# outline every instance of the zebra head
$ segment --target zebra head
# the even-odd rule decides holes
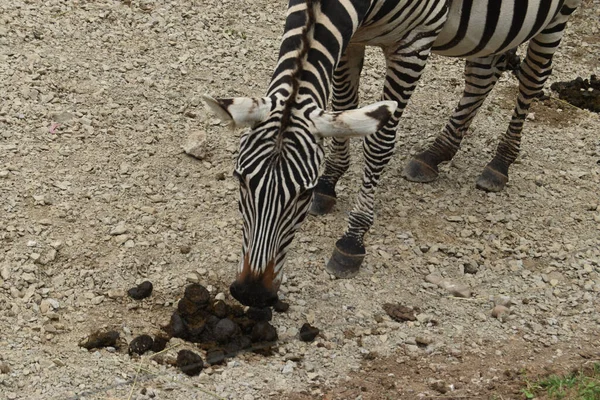
[[[204,95],[204,100],[211,110],[222,120],[235,127],[251,127],[241,135],[239,152],[233,173],[240,183],[239,209],[243,220],[243,247],[237,277],[230,287],[231,295],[245,305],[260,307],[272,306],[278,299],[277,293],[281,280],[285,256],[296,232],[306,216],[310,205],[313,189],[317,182],[320,165],[324,156],[323,137],[352,137],[369,135],[381,128],[393,114],[397,106],[396,102],[384,101],[359,109],[340,112],[326,112],[313,102],[297,102],[292,105],[277,97],[216,99]]]

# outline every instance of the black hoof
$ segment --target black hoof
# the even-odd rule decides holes
[[[481,174],[478,178],[476,182],[476,188],[488,192],[499,192],[503,190],[506,185],[508,181],[508,176],[500,172],[493,168],[489,166],[486,166]]]
[[[331,257],[326,266],[326,270],[337,278],[344,279],[353,278],[359,273],[360,267],[366,255],[364,247],[357,239],[348,236],[344,236],[336,243]]]
[[[412,182],[427,183],[434,181],[438,177],[439,173],[437,165],[431,165],[417,158],[412,158],[403,170],[402,175],[405,179]]]
[[[315,216],[324,215],[330,213],[333,209],[336,203],[336,198],[331,196],[314,192],[312,202],[309,211],[310,215],[317,215]]]

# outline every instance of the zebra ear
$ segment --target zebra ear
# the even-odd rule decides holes
[[[322,137],[363,137],[373,134],[382,128],[392,116],[398,107],[396,101],[381,101],[365,107],[358,109],[336,112],[327,112],[321,109],[314,110],[310,116],[316,130],[315,135]]]
[[[207,95],[203,95],[202,98],[208,107],[216,114],[218,118],[227,123],[236,127],[240,127],[252,125],[257,122],[263,121],[268,114],[271,108],[271,99],[267,97],[261,98],[248,98],[244,97],[217,99]]]

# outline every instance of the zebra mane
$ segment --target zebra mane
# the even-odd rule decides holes
[[[283,133],[290,123],[292,109],[299,91],[301,76],[304,70],[304,65],[305,59],[310,49],[311,42],[310,37],[316,23],[315,8],[319,0],[305,0],[306,6],[306,23],[301,34],[301,46],[296,57],[295,67],[290,76],[290,82],[292,89],[288,98],[286,99],[282,113],[279,135],[277,135],[277,149],[281,151],[283,147]]]

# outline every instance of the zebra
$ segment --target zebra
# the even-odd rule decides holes
[[[408,181],[429,182],[438,176],[438,164],[451,160],[459,148],[463,136],[484,100],[508,65],[516,47],[529,41],[527,51],[518,71],[519,91],[511,121],[499,143],[494,157],[486,166],[476,182],[478,188],[489,191],[501,191],[508,180],[508,169],[518,155],[522,128],[530,103],[540,92],[551,71],[551,62],[570,17],[582,0],[290,0],[278,60],[265,97],[216,99],[207,95],[203,96],[205,103],[220,119],[235,127],[250,127],[241,136],[234,174],[240,185],[239,209],[243,220],[242,254],[236,278],[229,288],[232,296],[245,305],[265,307],[276,303],[286,254],[296,233],[309,211],[317,215],[330,212],[336,200],[335,185],[349,167],[349,139],[363,136],[364,168],[361,188],[349,215],[347,231],[336,242],[325,270],[339,278],[351,278],[357,274],[365,257],[364,237],[374,222],[374,195],[382,173],[394,150],[398,121],[420,77],[430,53],[466,59],[464,93],[448,122],[433,143],[409,162],[403,172]],[[366,45],[382,47],[387,66],[382,101],[358,109],[358,89]],[[318,172],[325,157],[324,140],[331,140],[322,175]],[[325,111],[331,93],[332,111]]]

